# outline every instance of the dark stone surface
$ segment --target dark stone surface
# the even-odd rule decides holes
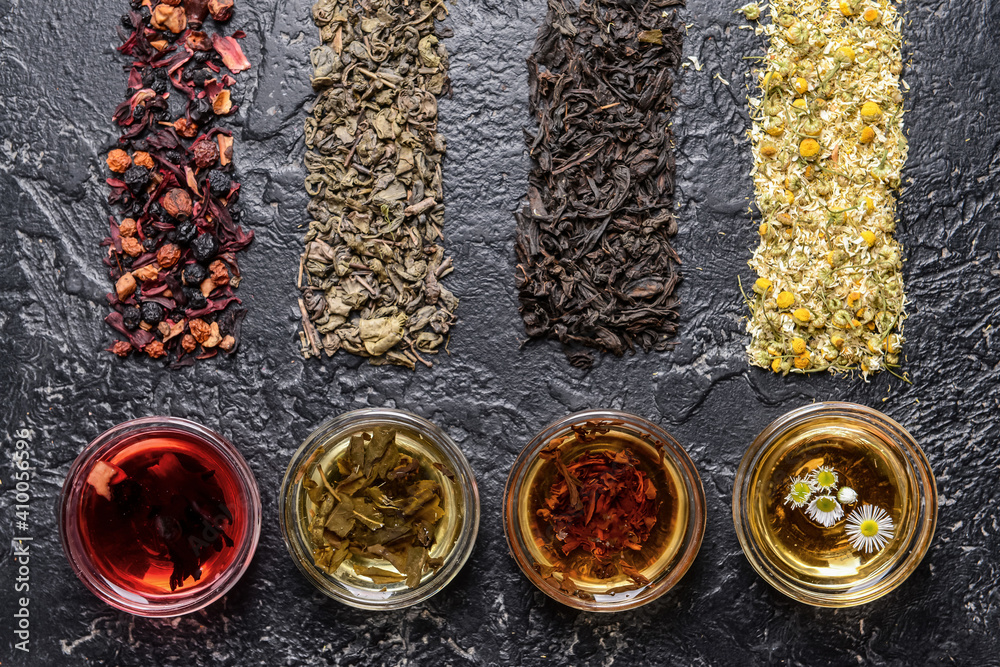
[[[449,5],[454,96],[441,104],[441,127],[451,146],[446,168],[447,245],[456,258],[451,288],[463,299],[448,356],[441,355],[432,371],[373,368],[350,356],[305,365],[297,354],[294,278],[305,217],[302,123],[310,97],[306,52],[317,40],[307,2],[240,2],[233,24],[249,33],[244,45],[254,68],[241,76],[236,158],[257,239],[242,259],[245,279],[239,293],[250,309],[239,354],[174,372],[137,359],[122,363],[103,351],[111,336],[103,323],[105,282],[97,244],[106,231],[103,153],[117,137],[109,116],[126,83],[112,32],[125,1],[0,0],[0,422],[4,430],[0,480],[0,535],[4,543],[0,579],[0,662],[27,665],[440,665],[447,664],[918,665],[998,664],[998,474],[1000,455],[995,436],[1000,358],[997,198],[1000,83],[1000,5],[990,0],[908,2],[907,44],[911,148],[898,235],[907,252],[906,276],[910,305],[906,362],[914,387],[883,374],[868,384],[855,379],[777,377],[746,365],[738,283],[755,238],[747,207],[751,189],[744,86],[749,60],[763,45],[731,11],[740,3],[691,0],[680,16],[690,26],[684,51],[705,65],[683,70],[678,91],[679,251],[685,263],[679,344],[674,353],[601,360],[589,373],[570,367],[553,343],[525,345],[513,283],[513,211],[525,191],[526,161],[519,129],[527,118],[524,60],[544,10],[541,0],[465,0]],[[932,461],[940,491],[939,532],[923,564],[900,589],[862,608],[836,611],[801,606],[773,591],[752,571],[739,549],[729,512],[734,471],[747,444],[768,422],[791,408],[822,398],[852,400],[882,409],[910,429]],[[518,450],[548,421],[584,407],[617,407],[655,420],[684,443],[703,475],[710,519],[700,557],[677,589],[647,607],[617,615],[590,615],[563,608],[532,588],[507,554],[499,517],[505,475]],[[262,489],[265,523],[254,565],[229,596],[200,613],[173,620],[137,619],[105,607],[75,579],[59,547],[53,508],[68,465],[91,438],[125,419],[156,413],[193,418],[230,437],[250,462]],[[448,588],[427,603],[407,611],[367,614],[323,598],[300,576],[286,553],[277,528],[276,492],[288,458],[307,433],[333,414],[365,406],[394,406],[417,412],[440,424],[461,444],[477,473],[483,500],[480,538],[468,566]],[[22,426],[31,430],[31,654],[13,651],[13,433]]]

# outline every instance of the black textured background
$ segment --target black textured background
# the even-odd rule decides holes
[[[898,237],[905,246],[910,313],[905,350],[912,388],[885,374],[866,384],[856,379],[777,377],[746,365],[737,272],[744,274],[755,235],[747,210],[751,186],[745,98],[746,55],[761,53],[762,40],[746,29],[733,1],[691,0],[679,16],[689,27],[684,50],[705,65],[683,69],[677,92],[679,251],[685,263],[679,345],[673,353],[603,359],[590,372],[571,368],[553,343],[525,345],[513,283],[513,212],[526,189],[526,158],[519,129],[527,120],[525,59],[545,10],[542,0],[462,0],[450,5],[453,97],[441,103],[441,128],[450,142],[446,169],[446,244],[456,259],[450,287],[463,300],[449,350],[432,369],[373,368],[347,355],[305,365],[297,354],[294,278],[305,217],[302,124],[310,98],[306,53],[318,40],[307,1],[240,0],[232,26],[248,32],[243,44],[254,69],[241,75],[235,158],[256,241],[241,258],[245,279],[239,293],[250,309],[239,354],[171,373],[146,360],[119,361],[103,351],[112,335],[104,325],[106,281],[97,244],[107,231],[103,155],[117,137],[109,117],[127,81],[112,31],[125,1],[0,0],[0,424],[3,428],[0,498],[0,663],[35,665],[418,665],[475,664],[882,665],[998,665],[999,454],[995,436],[1000,358],[997,198],[1000,83],[1000,6],[995,0],[909,1],[906,27],[911,143]],[[865,607],[835,611],[802,606],[772,591],[746,564],[731,524],[730,497],[735,469],[748,443],[769,421],[791,408],[822,399],[852,400],[880,408],[906,426],[923,446],[937,475],[941,503],[937,536],[923,564],[897,592]],[[654,419],[685,445],[702,473],[708,502],[708,528],[699,559],[675,590],[649,606],[617,615],[592,615],[564,609],[531,587],[507,554],[500,518],[502,489],[511,461],[533,433],[557,417],[585,407],[613,407]],[[254,565],[229,596],[201,612],[174,620],[137,619],[104,606],[75,579],[60,550],[53,510],[65,473],[74,457],[98,433],[128,418],[157,414],[194,418],[231,438],[248,460],[262,488],[265,523]],[[462,446],[478,475],[484,510],[479,541],[467,567],[448,588],[424,605],[393,613],[360,612],[338,605],[307,585],[288,557],[277,528],[276,493],[285,464],[307,433],[333,414],[366,406],[395,406],[438,422]],[[12,433],[22,426],[32,430],[31,654],[13,650]]]

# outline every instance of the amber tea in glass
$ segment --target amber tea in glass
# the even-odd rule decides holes
[[[524,492],[517,500],[519,517],[524,524],[528,554],[535,562],[535,569],[544,576],[552,576],[563,590],[597,600],[643,587],[659,571],[673,561],[681,547],[688,529],[688,491],[675,464],[664,457],[661,449],[634,431],[609,422],[593,422],[594,428],[583,427],[560,439],[554,452],[571,473],[573,465],[596,455],[606,455],[609,460],[620,452],[627,451],[634,466],[655,491],[655,510],[649,518],[654,522],[646,538],[634,541],[602,562],[583,544],[566,553],[566,539],[560,539],[552,522],[545,517],[554,486],[563,483],[563,476],[554,458],[538,457],[525,473]],[[582,503],[585,507],[595,499],[583,498]],[[592,539],[599,539],[608,536],[598,532]]]
[[[819,606],[848,606],[871,601],[895,588],[913,571],[928,548],[936,520],[936,488],[925,456],[910,435],[898,424],[875,410],[850,403],[819,403],[792,411],[768,426],[746,453],[736,476],[733,499],[734,519],[741,544],[752,565],[769,583],[794,598]]]
[[[346,432],[320,447],[301,467],[296,477],[309,492],[295,494],[295,513],[304,543],[311,544],[314,564],[358,597],[390,595],[394,592],[412,588],[433,577],[459,540],[464,521],[463,495],[454,470],[446,455],[429,439],[415,430],[399,424]],[[389,525],[389,516],[402,507],[400,497],[389,498],[384,492],[392,483],[393,472],[389,472],[386,480],[376,480],[357,493],[325,493],[330,489],[337,490],[351,476],[352,468],[347,461],[351,456],[352,438],[360,438],[366,448],[381,434],[391,434],[400,455],[391,465],[403,473],[413,489],[423,482],[434,498],[419,509],[434,509],[433,520],[419,521],[419,513],[399,517],[403,534],[395,538]],[[326,522],[324,518],[337,512],[331,507],[322,508],[322,504],[331,494],[330,505],[335,505],[346,496],[354,503],[363,504],[351,519],[353,528],[344,527],[339,536],[331,531],[336,522]],[[405,559],[416,548],[427,565],[416,570],[408,569]],[[316,514],[325,515],[316,540],[312,540]],[[429,532],[421,542],[408,529],[411,525]],[[402,540],[413,542],[401,554],[397,548]]]
[[[876,575],[890,561],[912,526],[915,513],[909,498],[909,483],[904,462],[875,434],[852,428],[845,428],[841,420],[829,418],[817,420],[802,430],[792,432],[779,439],[763,462],[752,482],[759,490],[752,502],[750,529],[758,541],[776,555],[775,565],[791,576],[817,584],[850,585]],[[804,478],[821,467],[832,468],[838,475],[838,490],[847,487],[857,492],[857,501],[842,506],[843,516],[828,528],[786,502],[791,478]],[[888,513],[893,525],[893,536],[881,549],[867,553],[851,544],[845,526],[851,512],[866,504],[882,509]]]

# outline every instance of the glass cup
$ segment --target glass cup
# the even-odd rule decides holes
[[[473,471],[456,443],[444,432],[426,419],[404,411],[382,408],[368,408],[345,413],[325,423],[309,435],[292,457],[283,480],[279,500],[280,526],[285,543],[297,567],[314,586],[333,599],[353,607],[372,610],[399,609],[420,603],[442,590],[459,572],[471,554],[477,536],[480,512],[478,491]],[[379,583],[355,569],[352,563],[357,557],[348,558],[331,574],[316,566],[308,526],[310,504],[304,482],[309,479],[322,481],[314,463],[322,459],[331,463],[347,452],[351,436],[364,432],[371,433],[375,427],[389,427],[397,430],[397,446],[404,452],[424,461],[423,474],[437,481],[446,513],[435,526],[434,540],[429,550],[429,557],[443,559],[442,565],[435,571],[425,573],[418,585],[409,588],[404,581]],[[363,565],[394,572],[388,562],[373,556],[365,559]],[[443,469],[454,473],[453,480]]]
[[[927,551],[936,526],[937,496],[934,477],[924,453],[905,428],[883,414],[865,406],[843,402],[825,402],[800,407],[775,420],[756,438],[743,457],[734,481],[733,516],[738,539],[750,564],[769,584],[795,600],[816,606],[845,607],[871,602],[895,589],[914,571]]]
[[[60,535],[64,551],[76,575],[95,595],[113,607],[142,617],[169,617],[198,611],[226,594],[247,570],[255,551],[260,533],[261,503],[254,475],[240,454],[225,438],[198,424],[184,419],[160,416],[137,419],[115,426],[92,441],[73,463],[64,482],[59,504]],[[224,498],[224,505],[214,505],[198,492],[204,488],[189,480],[211,469],[212,488]],[[171,480],[159,485],[160,473]],[[138,478],[125,477],[125,468]]]
[[[693,462],[678,442],[655,424],[634,415],[610,410],[590,410],[569,415],[549,425],[532,439],[517,458],[508,477],[504,499],[504,528],[511,554],[526,577],[545,594],[563,604],[586,611],[611,612],[631,609],[648,603],[663,595],[681,579],[693,562],[702,542],[706,518],[703,485]],[[555,441],[561,442],[559,449],[570,465],[586,454],[613,453],[628,448],[639,462],[635,465],[654,486],[659,507],[652,530],[639,549],[633,549],[622,559],[642,577],[637,579],[619,574],[597,576],[583,572],[587,565],[576,565],[588,558],[581,545],[563,557],[552,527],[537,517],[550,490],[562,478],[546,449]],[[594,429],[595,424],[602,434],[580,436],[580,429]]]

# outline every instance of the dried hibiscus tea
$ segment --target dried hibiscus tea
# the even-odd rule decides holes
[[[127,97],[111,115],[122,130],[118,145],[107,153],[109,204],[119,209],[121,223],[111,216],[105,261],[113,288],[107,296],[113,310],[104,321],[124,337],[108,349],[121,357],[136,349],[152,358],[172,357],[172,365],[186,365],[216,355],[219,348],[229,353],[237,347],[244,312],[234,291],[241,281],[236,255],[254,239],[240,227],[239,184],[233,177],[231,132],[213,126],[217,116],[235,111],[231,92],[238,83],[234,75],[251,67],[238,41],[244,34],[220,35],[203,24],[210,15],[219,22],[231,18],[232,1],[164,0],[123,15],[119,32],[123,43],[119,50],[131,61]]]

